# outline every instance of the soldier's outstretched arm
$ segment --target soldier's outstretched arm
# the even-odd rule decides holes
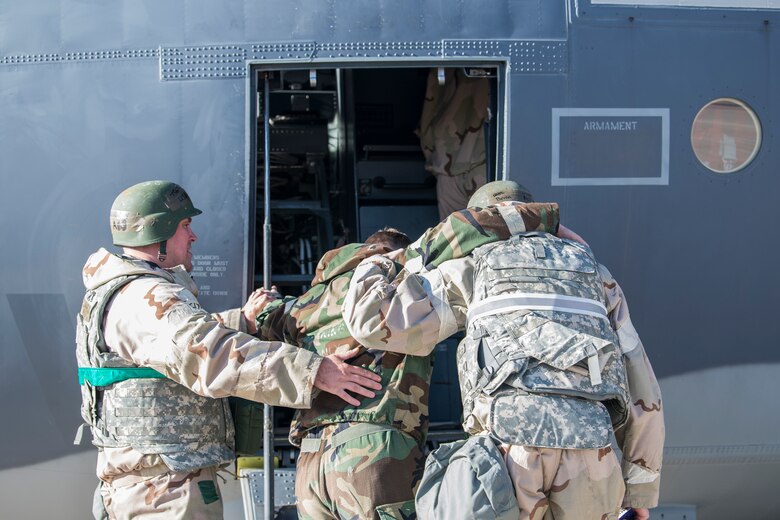
[[[201,395],[215,398],[236,396],[277,406],[303,408],[311,406],[312,390],[316,385],[328,391],[355,391],[355,385],[373,389],[366,381],[376,379],[375,373],[356,368],[333,380],[326,369],[325,382],[316,380],[324,358],[311,352],[277,341],[261,341],[251,336],[226,327],[217,319],[203,310],[192,293],[180,285],[149,278],[143,278],[128,284],[127,288],[115,296],[108,311],[104,330],[107,344],[122,357],[138,365],[153,368]]]
[[[464,327],[468,302],[470,298],[472,283],[472,262],[469,257],[447,261],[432,271],[415,274],[404,268],[396,277],[395,263],[379,256],[366,260],[358,266],[353,276],[342,309],[343,318],[351,335],[359,342],[367,347],[414,355],[428,355],[436,344]]]
[[[254,335],[256,335],[258,330],[257,316],[262,313],[266,307],[282,298],[275,285],[271,290],[257,289],[249,295],[245,304],[240,308],[236,308],[214,313],[211,314],[215,319],[228,328]],[[276,339],[274,338],[261,338],[264,339]]]
[[[471,261],[467,258],[477,247],[508,238],[513,234],[526,231],[559,232],[559,209],[556,203],[505,203],[484,208],[470,208],[454,212],[436,226],[429,229],[405,250],[400,260],[406,264],[397,278],[394,264],[386,259],[365,260],[356,270],[342,309],[343,317],[352,336],[367,347],[415,355],[428,355],[437,343],[449,336],[465,325],[465,309],[471,290]]]
[[[623,453],[623,474],[626,485],[626,493],[624,499],[624,507],[632,507],[637,510],[655,507],[658,503],[665,430],[660,388],[642,343],[631,321],[625,297],[620,287],[602,265],[601,271],[606,293],[610,320],[618,335],[628,378],[630,399],[629,418],[627,423],[620,429],[615,432],[618,443]]]
[[[375,394],[370,390],[381,390],[381,376],[367,370],[352,365],[345,362],[359,353],[359,349],[355,348],[345,352],[324,357],[314,379],[313,386],[327,392],[335,394],[354,406],[359,406],[359,400],[351,396],[347,391],[366,397],[373,398]],[[291,297],[282,298],[275,287],[270,291],[258,289],[250,296],[242,311],[247,323],[252,322],[256,325],[254,333],[262,340],[281,341],[296,347],[301,348],[294,338],[298,332],[295,319],[289,314],[289,308],[296,299]]]

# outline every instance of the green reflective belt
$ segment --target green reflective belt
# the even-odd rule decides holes
[[[101,368],[79,367],[78,371],[79,383],[81,386],[86,382],[95,387],[106,386],[129,379],[138,378],[163,378],[167,377],[153,369],[144,367],[130,368]]]

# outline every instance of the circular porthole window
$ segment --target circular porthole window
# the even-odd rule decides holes
[[[708,103],[699,111],[694,120],[691,132],[691,144],[696,157],[705,167],[714,172],[724,174],[737,172],[749,164],[757,155],[761,142],[761,125],[754,111],[741,101],[731,98],[719,98]]]

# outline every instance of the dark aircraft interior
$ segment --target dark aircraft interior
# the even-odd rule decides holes
[[[335,247],[362,240],[384,226],[397,227],[414,239],[439,221],[436,192],[436,178],[425,169],[425,159],[416,132],[424,100],[428,75],[440,71],[429,67],[373,68],[258,71],[257,110],[257,189],[255,251],[255,286],[263,285],[263,239],[265,168],[265,86],[267,73],[271,226],[271,280],[284,295],[299,295],[307,290],[322,254]],[[459,432],[461,406],[456,382],[455,351],[459,337],[455,336],[437,347],[431,393],[431,438],[435,439],[437,428],[445,439],[450,432]],[[491,116],[485,128],[488,176],[495,179],[497,119]],[[488,76],[492,95],[496,93],[497,69],[463,69],[467,74]],[[275,411],[275,427],[284,433],[292,414],[288,409]],[[495,114],[496,97],[491,95],[490,113]]]

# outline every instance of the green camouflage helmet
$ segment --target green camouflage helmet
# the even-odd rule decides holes
[[[506,201],[525,202],[533,202],[533,197],[529,190],[517,182],[504,180],[502,181],[494,181],[486,184],[479,188],[471,197],[468,202],[468,207],[478,207],[482,208],[494,205],[500,202]]]
[[[139,183],[128,188],[118,195],[111,208],[110,217],[111,232],[114,245],[135,247],[164,242],[174,235],[180,222],[184,219],[199,215],[202,211],[194,207],[190,198],[182,187],[172,182],[156,180]]]

